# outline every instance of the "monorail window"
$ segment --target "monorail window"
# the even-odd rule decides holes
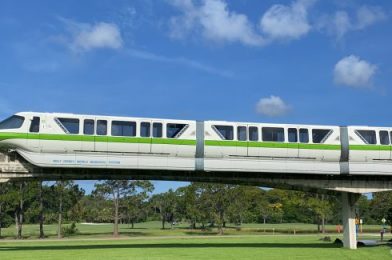
[[[30,133],[37,133],[39,132],[40,124],[40,117],[33,117],[29,130]]]
[[[284,128],[267,127],[263,127],[262,130],[262,135],[263,141],[282,142],[286,141],[285,140],[284,133]]]
[[[79,134],[79,119],[71,118],[57,118],[56,122],[57,122],[64,131],[69,134]]]
[[[309,134],[308,129],[304,129],[302,127],[299,131],[299,137],[300,143],[308,143],[309,141]]]
[[[258,128],[256,127],[249,127],[249,140],[252,141],[258,141],[259,139]]]
[[[390,140],[389,136],[388,131],[381,131],[379,132],[380,138],[380,144],[383,145],[388,145],[390,144]]]
[[[153,123],[153,137],[160,138],[162,137],[162,123]]]
[[[220,137],[225,140],[233,140],[234,138],[234,133],[233,126],[221,125],[214,125],[214,127]]]
[[[371,130],[355,130],[356,134],[367,144],[377,144],[376,136],[376,132]]]
[[[97,120],[97,135],[107,135],[107,120]]]
[[[184,131],[187,126],[186,124],[178,124],[168,123],[166,126],[166,134],[168,138],[175,138],[180,136],[183,131]]]
[[[325,141],[332,132],[332,130],[328,129],[313,129],[312,132],[312,139],[313,143],[324,143]]]
[[[140,132],[140,136],[143,137],[150,137],[151,135],[151,124],[148,122],[143,122],[141,123]]]
[[[84,125],[83,132],[85,135],[94,135],[94,120],[90,119],[85,119],[84,121]]]
[[[132,137],[136,136],[136,122],[120,121],[112,121],[111,131],[111,135],[114,136],[123,136]]]
[[[295,128],[289,128],[288,131],[288,141],[292,143],[294,143],[298,142],[298,130]]]
[[[239,141],[246,141],[247,139],[247,130],[245,126],[238,126],[237,129],[237,137]]]
[[[7,129],[16,129],[20,128],[23,124],[24,120],[24,117],[19,116],[15,115],[8,118],[1,122],[0,123],[0,130]]]

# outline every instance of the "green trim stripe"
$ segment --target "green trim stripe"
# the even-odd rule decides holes
[[[341,150],[341,145],[337,145],[321,144],[304,144],[300,143],[299,145],[298,143],[299,149],[309,149],[326,150]]]
[[[391,146],[387,145],[350,145],[350,150],[359,150],[376,151],[389,151],[391,150]]]
[[[19,139],[42,140],[65,141],[101,142],[120,143],[144,143],[176,145],[185,145],[196,146],[196,140],[184,139],[186,140],[178,139],[152,138],[130,137],[95,136],[77,135],[51,134],[43,134],[9,133],[0,132],[0,141],[10,139]],[[324,150],[341,150],[341,145],[317,144],[293,143],[261,142],[228,141],[205,140],[205,146],[232,147],[240,147],[263,148],[272,148],[295,149]],[[373,151],[390,151],[392,146],[385,145],[350,145],[350,150]]]
[[[0,132],[0,141],[6,140],[9,139],[27,139],[27,134],[25,133],[12,133]]]
[[[185,145],[192,145],[196,146],[196,140],[182,139],[166,139],[154,138],[150,141],[152,141],[152,144],[168,144]]]
[[[181,145],[196,145],[196,140],[167,139],[159,138],[151,138],[129,137],[123,137],[101,136],[95,136],[73,135],[45,134],[32,134],[10,133],[0,133],[0,141],[8,139],[21,139],[59,141],[69,141],[98,142],[123,143],[142,143],[149,144],[147,143],[158,144]]]
[[[247,142],[239,141],[221,141],[209,140],[205,140],[205,145],[208,146],[214,146],[231,147],[247,147]]]

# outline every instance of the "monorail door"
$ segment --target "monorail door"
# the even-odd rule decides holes
[[[40,117],[37,117],[35,116],[30,118],[30,124],[28,132],[28,139],[27,137],[28,147],[29,147],[35,152],[40,152],[41,149],[40,144],[40,131],[42,127],[41,121],[42,121]]]

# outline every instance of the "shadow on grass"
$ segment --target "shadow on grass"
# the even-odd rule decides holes
[[[83,245],[60,245],[42,246],[38,245],[32,246],[27,246],[23,245],[19,246],[0,246],[0,252],[5,251],[28,251],[51,250],[89,250],[112,249],[154,249],[177,248],[245,248],[243,249],[250,248],[338,248],[342,247],[331,243],[326,244],[316,243],[204,243],[197,244],[189,243],[164,243],[160,244],[156,243],[143,243],[141,244],[105,244]]]
[[[74,235],[75,236],[96,236],[94,235],[110,236],[114,233],[111,232],[81,232]],[[120,230],[120,235],[127,236],[133,236],[131,237],[137,236],[141,236],[141,237],[149,235],[147,234],[149,233],[139,232],[134,232],[126,230]]]
[[[85,237],[95,236],[100,237],[110,237],[114,234],[111,232],[83,232],[79,233],[76,233],[71,235],[67,235],[62,238]],[[140,232],[133,232],[121,230],[120,232],[120,236],[131,237],[142,237],[149,236],[149,234],[148,233]],[[16,236],[2,236],[1,238],[0,236],[0,241],[5,240],[19,240],[14,237]],[[35,236],[31,235],[33,236],[23,236],[22,239],[18,239],[21,241],[31,239],[39,239],[39,237]],[[45,235],[45,239],[50,239],[57,238],[57,234],[53,234],[49,235]],[[1,246],[0,249],[1,251]]]
[[[217,235],[218,233],[219,232],[209,231],[197,231],[191,232],[193,231],[186,231],[188,232],[184,232],[184,234],[194,236],[198,236],[213,235]]]
[[[148,228],[137,227],[131,228],[133,227],[123,227],[119,229],[122,230],[145,230]]]

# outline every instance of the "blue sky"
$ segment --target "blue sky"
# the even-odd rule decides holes
[[[62,112],[190,119],[291,123],[347,125],[392,125],[391,79],[392,71],[392,1],[310,0],[279,1],[223,0],[135,0],[35,1],[1,0],[0,5],[0,118],[18,111]],[[156,182],[158,192],[184,183]],[[83,184],[88,191],[92,187],[90,182]]]

